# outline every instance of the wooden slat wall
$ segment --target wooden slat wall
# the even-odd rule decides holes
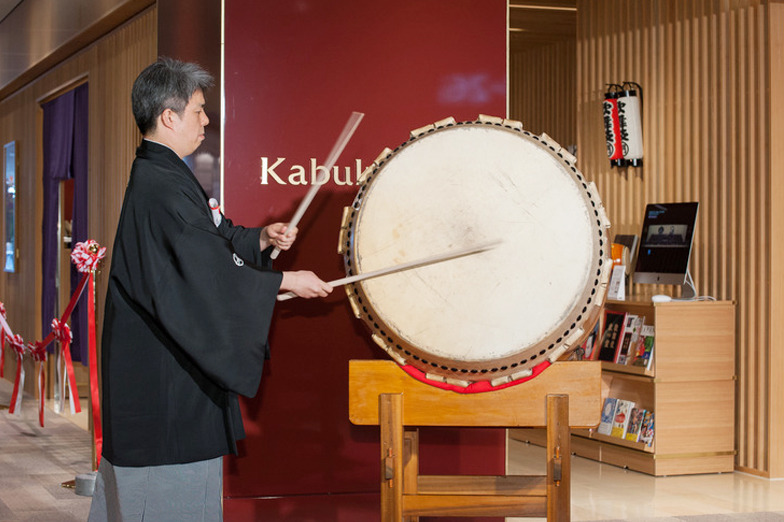
[[[769,477],[784,477],[784,355],[782,311],[784,304],[784,278],[776,269],[784,259],[784,210],[770,202],[784,190],[784,95],[778,86],[784,84],[784,3],[780,0],[577,0],[576,55],[570,64],[569,42],[525,50],[512,48],[510,62],[510,118],[521,120],[529,131],[550,133],[561,145],[577,144],[578,164],[585,175],[596,182],[613,227],[611,233],[639,234],[645,205],[650,202],[699,200],[701,205],[691,269],[699,294],[737,302],[737,344],[736,468]],[[600,105],[608,82],[634,81],[642,85],[644,157],[643,168],[611,169],[607,160]],[[576,124],[574,139],[568,115],[551,110],[564,96],[551,96],[574,80]],[[673,288],[644,288],[637,284],[635,292],[671,292]]]
[[[10,327],[29,341],[40,340],[43,334],[40,327],[42,194],[41,187],[42,167],[40,157],[42,112],[40,103],[86,79],[89,85],[89,236],[111,250],[123,195],[135,149],[140,140],[130,109],[130,91],[133,80],[144,67],[156,59],[157,47],[157,10],[152,6],[74,56],[53,68],[34,81],[0,102],[0,144],[15,140],[19,148],[19,171],[17,183],[19,270],[15,274],[0,273],[0,298],[7,306]],[[108,270],[109,258],[103,262],[104,271],[97,275],[98,303],[103,303],[105,292],[103,280]],[[6,378],[13,378],[15,363],[7,353],[6,360]],[[28,378],[27,390],[32,391],[33,380]]]
[[[781,428],[772,429],[772,423],[782,422],[780,399],[771,404],[772,386],[784,377],[781,355],[781,341],[771,338],[771,323],[780,316],[771,309],[772,231],[770,146],[781,148],[781,141],[771,144],[771,71],[768,27],[780,27],[770,22],[770,3],[758,0],[661,0],[578,0],[577,35],[577,126],[578,160],[581,170],[597,184],[615,233],[639,233],[645,203],[700,200],[700,211],[691,268],[699,294],[737,302],[737,468],[768,476],[782,476],[781,450],[771,451],[783,444]],[[601,102],[606,83],[633,80],[643,87],[644,168],[611,169],[607,160],[601,115]]]
[[[563,147],[572,150],[577,143],[576,108],[576,76],[575,72],[576,56],[576,41],[572,39],[552,44],[537,46],[532,49],[511,49],[510,55],[509,108],[509,117],[522,122],[525,129],[538,135],[545,132]]]

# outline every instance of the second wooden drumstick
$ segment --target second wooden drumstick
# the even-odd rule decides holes
[[[372,271],[366,273],[358,274],[331,281],[328,284],[334,288],[335,287],[353,283],[368,279],[386,275],[458,258],[482,252],[496,247],[503,241],[499,240],[493,241],[427,257]],[[277,295],[277,300],[281,301],[291,299],[297,297],[293,292],[288,292]]]

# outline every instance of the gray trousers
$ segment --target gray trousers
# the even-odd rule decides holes
[[[125,467],[113,466],[107,459],[102,458],[97,475],[88,522],[222,522],[222,457],[209,460],[185,464],[144,467]]]

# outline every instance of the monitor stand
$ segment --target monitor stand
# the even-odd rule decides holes
[[[690,272],[687,267],[685,282],[681,286],[681,300],[694,300],[697,296],[696,289]]]

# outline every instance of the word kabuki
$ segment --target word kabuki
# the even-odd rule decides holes
[[[637,92],[642,88],[634,82],[625,82],[621,84],[609,84],[603,100],[603,116],[607,149],[607,153],[610,160],[611,167],[641,167],[643,154],[642,137],[641,102]]]
[[[7,322],[5,306],[0,301],[0,377],[3,377],[6,345],[16,354],[16,375],[9,409],[9,413],[18,415],[21,409],[25,375],[23,362],[25,355],[29,355],[37,364],[39,424],[44,427],[44,403],[46,384],[45,365],[48,353],[46,347],[55,340],[59,343],[65,363],[66,376],[60,381],[69,387],[70,407],[73,414],[81,411],[75,380],[70,348],[72,337],[70,327],[66,323],[85,288],[87,286],[90,389],[95,442],[99,455],[102,437],[100,424],[95,323],[94,276],[100,262],[105,256],[106,248],[91,240],[76,244],[71,255],[71,259],[83,276],[74,292],[62,317],[53,319],[49,335],[41,341],[25,343],[21,336],[13,333]]]

